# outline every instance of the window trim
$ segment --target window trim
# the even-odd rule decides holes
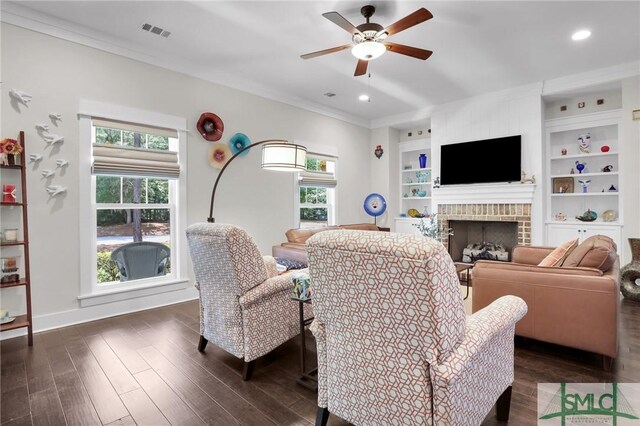
[[[79,211],[80,285],[78,300],[82,307],[122,300],[187,288],[189,283],[187,260],[188,256],[185,234],[187,215],[187,166],[186,161],[187,146],[186,119],[153,112],[81,99],[78,117],[79,121],[79,142],[78,159],[80,184],[79,189]],[[92,117],[137,123],[143,125],[176,129],[178,134],[178,145],[180,173],[176,183],[178,193],[171,214],[174,225],[171,235],[172,247],[176,261],[172,265],[172,273],[164,277],[138,280],[134,283],[126,282],[106,285],[97,283],[97,255],[96,251],[97,239],[95,226],[97,220],[95,200],[90,197],[95,193],[95,180],[91,172],[92,160],[92,144],[85,141],[91,141],[92,133]],[[167,208],[173,207],[169,204]]]

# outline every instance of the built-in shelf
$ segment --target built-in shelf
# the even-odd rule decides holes
[[[594,173],[584,173],[564,174],[552,175],[549,177],[553,178],[572,177],[583,177],[604,176],[618,176],[618,172],[596,172]]]
[[[0,331],[6,331],[20,328],[27,327],[30,325],[28,318],[29,317],[26,314],[17,316],[15,320],[9,323],[4,324],[0,325]]]
[[[592,192],[590,193],[555,193],[550,195],[553,197],[575,197],[596,196],[616,196],[620,194],[617,192]]]
[[[545,197],[547,201],[545,219],[546,232],[545,245],[556,247],[571,239],[577,238],[580,242],[594,235],[604,235],[612,238],[619,248],[623,245],[621,228],[624,222],[623,195],[620,191],[622,171],[620,162],[624,153],[620,128],[623,110],[608,110],[599,112],[545,120],[546,148],[546,171],[549,178],[545,180]],[[553,193],[557,179],[576,182],[574,189],[567,193]],[[588,132],[591,136],[591,152],[587,153],[579,151],[578,138]],[[581,221],[575,218],[584,214],[588,209],[600,215],[595,221]],[[581,174],[574,168],[577,162],[586,163],[591,169],[584,169]],[[605,211],[608,217],[613,213],[617,219],[612,222],[606,222],[601,219]],[[588,180],[592,183],[586,188],[576,184],[578,180]],[[615,171],[607,172],[601,171],[607,164]],[[565,221],[554,220],[563,215],[567,216]],[[603,146],[609,147],[609,151],[605,152],[600,151]],[[568,155],[560,155],[563,150],[568,150]],[[609,187],[618,188],[614,191],[608,191]],[[570,169],[576,173],[568,173]],[[589,192],[582,192],[584,188]]]
[[[0,168],[5,169],[20,169],[23,167],[20,165],[0,165]]]
[[[408,200],[429,200],[432,198],[430,197],[424,196],[426,197],[403,197],[403,199]]]
[[[618,155],[618,151],[611,151],[607,152],[603,152],[583,154],[567,155],[555,156],[550,158],[551,160],[574,159],[587,158],[607,156]]]
[[[0,205],[5,206],[23,206],[24,204],[24,203],[6,202],[1,202]]]
[[[553,220],[549,221],[546,221],[546,224],[572,225],[583,225],[585,224],[594,225],[611,226],[618,227],[622,224],[617,221],[610,222],[606,222],[599,219],[590,222],[570,219],[563,221],[557,221]]]
[[[402,173],[412,172],[423,171],[429,171],[432,169],[430,168],[414,168],[412,169],[404,169],[403,168]]]
[[[429,182],[424,182],[420,183],[403,183],[402,186],[409,186],[426,185],[430,185],[433,183]]]

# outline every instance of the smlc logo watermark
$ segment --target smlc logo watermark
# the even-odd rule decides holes
[[[640,410],[640,384],[636,383],[539,383],[538,388],[538,425],[544,426],[561,425],[611,425],[615,426],[640,425],[640,419],[637,414]]]

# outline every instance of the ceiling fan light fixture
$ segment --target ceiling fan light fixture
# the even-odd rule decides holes
[[[364,41],[353,46],[351,51],[352,55],[359,59],[364,60],[369,60],[374,59],[379,57],[386,51],[386,47],[384,44],[374,41],[368,40],[370,41]]]

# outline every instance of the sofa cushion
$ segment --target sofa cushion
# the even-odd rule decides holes
[[[377,225],[368,223],[359,223],[361,224],[341,225],[340,227],[341,229],[360,230],[379,231],[379,227]]]
[[[298,243],[305,244],[308,238],[319,232],[330,230],[341,229],[364,230],[378,231],[379,227],[374,224],[366,223],[361,223],[359,224],[352,224],[336,226],[332,226],[313,228],[302,228],[290,229],[285,232],[285,236],[287,237],[287,241],[291,243]]]
[[[571,240],[566,242],[562,244],[556,248],[543,259],[538,265],[539,266],[553,267],[554,266],[560,266],[566,258],[578,245],[578,239],[576,238],[575,240]]]
[[[334,229],[340,229],[336,226],[327,226],[329,227],[309,228],[302,228],[290,229],[285,232],[285,236],[287,237],[287,241],[291,243],[299,243],[303,244],[313,235],[319,232]]]
[[[586,239],[567,256],[562,264],[562,267],[586,267],[597,268],[604,272],[608,271],[615,263],[617,256],[617,247],[614,241],[609,237],[602,235],[596,235]]]

